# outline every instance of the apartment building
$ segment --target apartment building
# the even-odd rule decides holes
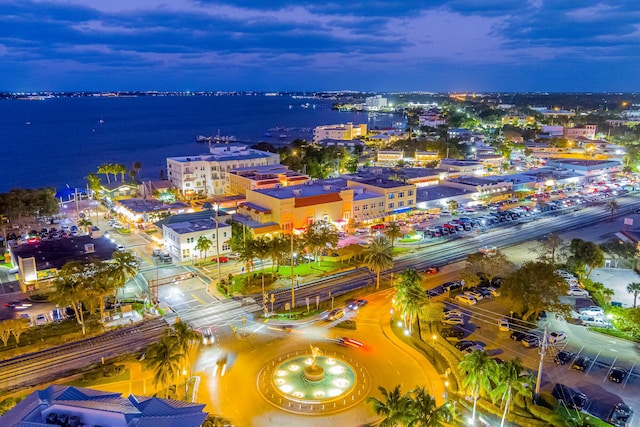
[[[275,188],[300,185],[304,184],[309,181],[309,176],[289,169],[287,165],[270,165],[245,168],[240,168],[231,170],[228,175],[229,181],[229,192],[232,194],[238,194],[245,195],[247,190],[253,190]]]
[[[211,145],[209,154],[190,156],[173,157],[167,158],[167,173],[172,185],[181,191],[186,197],[199,196],[210,196],[230,193],[229,182],[229,172],[236,169],[272,165],[279,165],[280,159],[278,154],[248,148],[246,144],[231,143]]]
[[[350,122],[346,124],[327,125],[317,126],[314,130],[313,142],[318,143],[323,140],[351,140],[367,136],[367,124],[354,124]]]

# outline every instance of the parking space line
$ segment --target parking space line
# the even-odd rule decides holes
[[[202,305],[206,304],[199,298],[196,295],[192,294],[191,295],[192,297]]]

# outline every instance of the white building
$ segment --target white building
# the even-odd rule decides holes
[[[207,219],[198,219],[188,220],[181,222],[167,223],[162,225],[163,229],[164,249],[168,253],[179,262],[189,261],[206,257],[214,257],[218,254],[225,254],[230,252],[229,242],[232,236],[232,227],[223,221],[231,217],[227,215],[220,215],[218,219],[218,224],[216,228],[215,212],[212,210],[212,217]],[[202,235],[212,242],[211,248],[206,252],[201,252],[196,248],[198,240]]]
[[[190,196],[198,194],[205,196],[217,195],[229,193],[229,182],[228,173],[233,169],[280,164],[280,158],[278,154],[251,149],[245,144],[227,144],[211,145],[209,154],[190,156],[173,157],[167,158],[167,173],[172,185],[182,191],[185,196]]]
[[[341,124],[317,126],[314,130],[314,142],[318,143],[323,140],[353,140],[367,135],[367,124],[354,125],[354,124],[350,122],[346,124]]]
[[[388,102],[387,98],[384,98],[380,95],[376,95],[372,97],[366,97],[365,100],[365,106],[366,106],[368,110],[377,110],[381,108],[385,108],[388,106]]]

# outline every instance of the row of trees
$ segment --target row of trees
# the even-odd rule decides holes
[[[124,182],[125,176],[127,173],[127,168],[124,164],[116,163],[109,164],[105,163],[98,166],[97,175],[105,175],[108,183],[111,183],[111,174],[115,183],[117,180],[117,176],[121,175],[121,182]],[[138,176],[142,167],[142,163],[138,161],[133,163],[132,167],[129,171],[129,176],[133,179]],[[99,178],[96,174],[91,174],[88,178],[90,187],[96,183]]]
[[[14,223],[20,224],[23,219],[32,218],[53,216],[59,212],[59,206],[58,201],[55,196],[56,192],[54,188],[42,188],[40,189],[13,189],[6,193],[0,193],[0,218],[3,218],[2,223],[8,220]]]
[[[410,427],[445,427],[456,420],[455,406],[451,402],[447,402],[440,406],[437,405],[435,399],[422,387],[418,387],[406,393],[401,393],[401,385],[397,385],[390,391],[379,385],[378,389],[382,396],[382,400],[375,397],[368,397],[367,401],[371,406],[376,414],[383,417],[379,425],[385,427],[405,426]]]
[[[9,319],[0,321],[0,339],[7,348],[9,339],[13,336],[17,345],[18,345],[21,335],[29,329],[29,320],[24,318],[19,318],[17,319]]]
[[[81,327],[83,335],[86,334],[86,330],[83,309],[87,309],[89,313],[100,312],[100,322],[104,320],[105,299],[111,296],[116,296],[118,290],[123,287],[128,279],[136,275],[140,264],[131,253],[124,251],[115,252],[111,261],[104,261],[97,259],[92,259],[85,261],[73,261],[66,264],[62,267],[53,282],[54,290],[51,296],[51,301],[62,307],[70,306],[73,310],[76,320]]]

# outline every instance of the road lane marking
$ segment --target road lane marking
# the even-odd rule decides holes
[[[202,305],[206,304],[199,298],[196,295],[192,294],[191,295],[192,297]]]

